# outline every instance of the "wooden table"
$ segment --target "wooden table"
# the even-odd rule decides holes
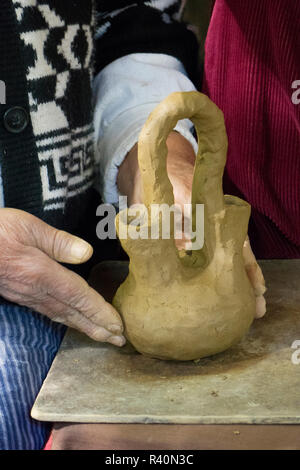
[[[166,362],[144,357],[137,353],[128,345],[121,349],[105,344],[97,343],[73,330],[69,330],[33,407],[32,415],[35,419],[55,422],[54,431],[53,449],[272,449],[300,449],[300,365],[297,360],[300,356],[292,347],[300,337],[300,260],[260,261],[267,283],[267,313],[264,318],[255,321],[247,335],[238,345],[223,353],[194,362]],[[115,287],[126,274],[125,264],[105,264],[92,275],[92,284],[101,283],[103,293],[109,300]]]

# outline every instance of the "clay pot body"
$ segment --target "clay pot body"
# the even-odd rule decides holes
[[[204,204],[204,244],[202,248],[179,253],[174,242],[174,233],[171,226],[171,239],[163,239],[161,232],[158,239],[143,239],[121,238],[121,243],[130,258],[129,275],[114,297],[113,304],[122,316],[125,326],[125,334],[134,347],[141,353],[155,358],[179,360],[194,360],[226,350],[241,339],[250,327],[255,315],[255,296],[245,270],[242,249],[246,237],[250,212],[250,205],[237,197],[223,195],[222,179],[227,153],[227,139],[222,112],[204,95],[197,92],[174,93],[165,99],[151,114],[140,135],[138,147],[138,156],[142,179],[145,206],[150,213],[153,204],[167,204],[171,207],[174,202],[172,187],[166,172],[167,138],[179,119],[188,118],[192,120],[197,131],[199,147],[195,165],[192,193],[192,208],[193,230],[197,228],[195,221],[197,204]],[[129,227],[130,215],[128,208],[118,214],[116,221],[118,234],[124,234]],[[152,228],[150,217],[139,227],[150,234]]]

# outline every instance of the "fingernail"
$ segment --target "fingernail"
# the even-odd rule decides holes
[[[108,328],[107,326],[107,330],[111,332],[112,333],[119,334],[123,332],[123,330],[121,326],[116,324],[112,325],[111,324]]]
[[[92,249],[91,245],[84,241],[80,239],[77,239],[73,244],[71,250],[71,254],[74,259],[74,260],[81,261],[87,259],[88,256]]]
[[[125,337],[121,336],[111,336],[107,341],[112,344],[116,346],[123,346],[126,342],[126,341]]]

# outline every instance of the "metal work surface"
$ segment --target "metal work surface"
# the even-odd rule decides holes
[[[260,261],[267,285],[267,315],[262,319],[256,320],[245,338],[238,345],[223,353],[194,362],[167,362],[143,357],[128,346],[120,349],[110,345],[98,343],[73,330],[69,330],[33,407],[32,416],[38,420],[95,423],[150,423],[173,424],[229,424],[233,423],[256,424],[274,424],[287,423],[300,424],[300,364],[292,363],[292,355],[296,356],[298,352],[290,347],[296,340],[300,340],[300,260]]]

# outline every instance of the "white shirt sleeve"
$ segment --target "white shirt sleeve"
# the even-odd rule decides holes
[[[177,91],[194,91],[195,87],[189,79],[181,62],[174,57],[163,54],[136,53],[128,55],[116,60],[104,68],[94,80],[94,125],[95,131],[97,172],[96,187],[101,194],[104,202],[114,204],[118,203],[119,194],[117,186],[117,179],[118,169],[128,152],[138,140],[140,132],[149,115],[156,105],[172,92]],[[197,153],[197,143],[192,133],[193,125],[191,121],[185,119],[178,122],[174,130],[179,131],[192,145]]]

